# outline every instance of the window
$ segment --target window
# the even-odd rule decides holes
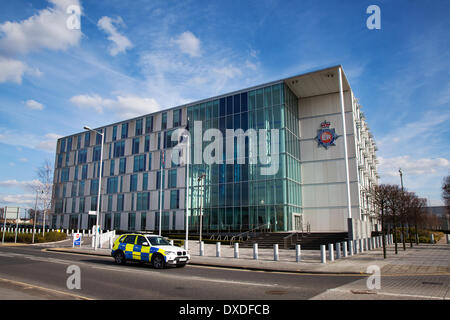
[[[80,181],[78,187],[78,195],[80,196],[84,196],[85,185],[85,181]]]
[[[63,168],[61,172],[61,182],[67,182],[69,179],[69,168]]]
[[[168,171],[168,188],[176,188],[177,182],[177,169],[172,169]]]
[[[134,167],[133,172],[138,172],[145,171],[146,157],[146,155],[141,155],[139,156],[135,156],[134,159]]]
[[[135,174],[130,176],[130,192],[135,191],[137,191],[137,174]]]
[[[179,109],[174,111],[173,112],[173,127],[176,127],[181,126],[181,117],[182,113],[180,112],[183,110]]]
[[[167,127],[167,112],[163,112],[165,113],[162,113],[162,117],[161,130],[165,130]]]
[[[91,206],[90,210],[92,211],[96,211],[97,209],[97,196],[93,196],[95,197],[91,197]]]
[[[72,137],[69,137],[67,141],[67,152],[70,152],[72,149]]]
[[[134,138],[132,144],[132,154],[138,154],[139,152],[139,142],[140,138]]]
[[[138,211],[143,210],[148,210],[149,208],[149,194],[148,192],[144,192],[142,193],[137,193],[137,209]]]
[[[147,239],[146,238],[142,236],[139,236],[138,235],[136,244],[138,245],[142,245],[142,244],[147,242],[148,243]],[[142,223],[141,225],[141,230],[142,228]]]
[[[89,147],[90,143],[90,132],[86,132],[85,135],[84,147],[87,148],[85,147]]]
[[[83,196],[81,199],[80,197],[79,204],[79,208],[78,212],[81,213],[85,212],[85,199]]]
[[[83,150],[79,150],[78,155],[78,164],[86,163],[87,161],[87,150],[85,149],[81,149]]]
[[[150,148],[150,136],[146,135],[148,136],[145,136],[144,151],[145,152],[149,152]]]
[[[95,148],[94,146],[93,152],[93,156],[92,161],[100,161],[101,151],[101,146],[96,146]]]
[[[170,193],[170,209],[175,209],[179,208],[179,190],[172,190]]]
[[[125,139],[128,138],[128,123],[123,123],[121,129],[121,139]]]
[[[102,135],[100,134],[96,134],[96,145],[97,145],[101,144],[102,140]],[[104,130],[102,129],[97,130],[101,133],[103,133]]]
[[[136,119],[135,135],[136,136],[142,135],[143,131],[143,119],[138,119],[137,121]]]
[[[97,179],[93,180],[91,180],[90,189],[90,195],[94,195],[98,193],[98,186],[99,180]]]
[[[114,126],[113,128],[112,137],[112,141],[116,141],[117,139],[117,126]]]
[[[134,244],[135,242],[136,236],[132,235],[127,235],[129,236],[126,236],[124,240],[121,242],[128,244]],[[129,227],[130,225],[130,218],[129,220]]]
[[[122,194],[118,194],[117,199],[117,206],[116,211],[123,211],[124,205],[124,195]]]
[[[114,196],[110,195],[108,197],[108,206],[107,210],[110,211],[112,211],[112,203],[113,197]]]
[[[114,176],[115,168],[115,161],[113,158],[110,162],[110,176]]]
[[[144,173],[143,176],[143,188],[142,186],[143,191],[149,190],[148,189],[148,173]]]
[[[146,118],[145,133],[147,134],[152,132],[153,130],[153,116],[147,116]]]
[[[141,215],[141,230],[146,230],[146,218],[147,214],[144,212],[142,212]],[[146,243],[147,241],[144,237],[145,241]]]
[[[107,192],[108,194],[113,193],[117,193],[118,181],[118,177],[107,178]]]
[[[128,230],[135,230],[135,213],[129,213],[128,218]],[[133,242],[126,242],[129,243],[134,243],[134,238],[135,240],[136,236],[133,236]],[[127,239],[124,240],[127,241]],[[127,238],[129,237],[128,235]]]
[[[125,174],[126,170],[126,158],[121,158],[119,164],[119,174]]]

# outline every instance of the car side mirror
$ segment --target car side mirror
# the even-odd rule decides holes
[[[144,242],[143,241],[142,246],[149,246],[149,243],[148,242]]]

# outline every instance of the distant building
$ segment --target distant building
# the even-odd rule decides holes
[[[440,224],[440,230],[450,230],[450,223],[449,219],[448,208],[445,206],[430,206],[428,207],[427,208],[428,212],[438,217]]]

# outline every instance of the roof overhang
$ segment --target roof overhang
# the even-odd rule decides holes
[[[303,98],[334,93],[339,93],[340,89],[339,84],[339,68],[342,68],[342,80],[343,92],[351,90],[351,89],[346,76],[341,65],[311,72],[288,78],[284,79],[284,83],[296,94],[298,98]]]

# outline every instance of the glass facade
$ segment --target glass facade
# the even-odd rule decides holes
[[[223,143],[222,161],[211,164],[194,164],[190,165],[188,202],[191,209],[189,226],[194,230],[198,230],[200,220],[200,207],[202,207],[204,231],[218,232],[243,231],[261,227],[267,228],[273,231],[286,231],[292,228],[292,213],[301,213],[301,190],[298,103],[297,97],[282,83],[240,93],[188,107],[188,119],[192,140],[191,163],[194,163],[194,153],[195,139],[203,139],[192,134],[196,121],[201,121],[203,134],[207,129],[218,128],[225,138],[227,129],[242,129],[245,133],[253,129],[258,133],[257,153],[258,159],[256,163],[247,136],[243,146],[235,136],[233,150],[227,152],[226,147],[227,143]],[[272,174],[263,174],[262,169],[269,165],[260,158],[265,155],[270,155],[272,162],[278,159],[278,170]],[[273,150],[274,134],[278,134],[279,139],[278,152],[273,154],[267,152]],[[202,142],[204,151],[209,142]],[[205,178],[199,181],[198,177],[204,174]]]
[[[55,176],[54,205],[55,212],[62,218],[66,214],[78,216],[78,220],[72,219],[72,223],[82,224],[81,214],[87,215],[87,211],[97,209],[97,197],[100,175],[102,178],[103,226],[107,225],[116,228],[147,228],[158,229],[160,190],[165,190],[162,194],[163,211],[162,228],[167,231],[176,228],[184,229],[185,207],[189,201],[189,225],[192,231],[198,231],[201,207],[203,214],[203,232],[240,232],[260,227],[274,231],[287,231],[292,229],[292,214],[302,212],[298,99],[282,81],[259,88],[232,94],[193,105],[125,121],[102,129],[105,133],[103,161],[103,172],[99,173],[101,141],[88,132],[60,139],[57,148]],[[191,135],[191,159],[189,169],[189,191],[185,193],[185,166],[169,162],[171,158],[171,149],[177,145],[177,141],[170,141],[175,131],[179,127],[187,127]],[[224,138],[219,150],[214,150],[211,154],[217,161],[211,164],[203,162],[194,164],[194,146],[199,142],[204,152],[212,142],[203,140],[203,134],[210,129],[216,129]],[[194,133],[197,120],[201,122],[201,136],[197,137]],[[266,170],[272,167],[277,169],[268,175]],[[120,219],[120,214],[128,214],[127,218]],[[69,207],[64,203],[70,198]],[[163,183],[161,187],[161,171]]]

